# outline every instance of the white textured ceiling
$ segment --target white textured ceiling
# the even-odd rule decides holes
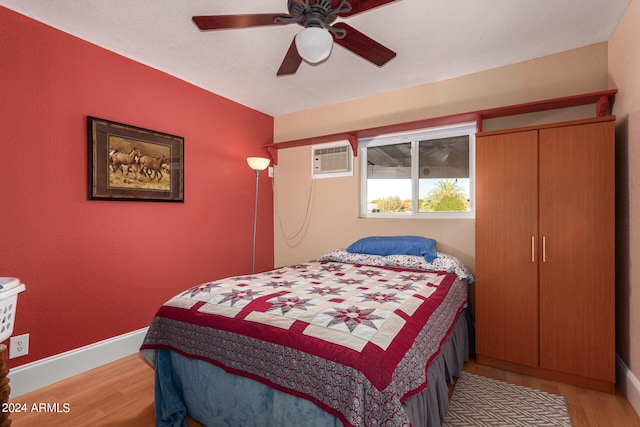
[[[297,74],[277,77],[276,73],[293,37],[301,27],[293,25],[201,32],[191,21],[191,16],[251,13],[288,13],[285,0],[1,0],[1,5],[66,32],[272,116],[323,106],[472,73],[608,40],[631,0],[399,0],[346,19],[347,23],[396,52],[398,56],[381,68],[374,65],[336,45],[328,60],[318,65],[301,64]]]

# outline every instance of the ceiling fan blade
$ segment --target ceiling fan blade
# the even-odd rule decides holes
[[[378,66],[382,66],[395,57],[396,53],[345,23],[339,22],[332,27],[346,30],[346,35],[343,39],[334,38],[334,42],[347,49]]]
[[[298,52],[295,42],[295,38],[294,38],[277,73],[278,76],[284,75],[288,75],[296,73],[302,61],[302,58]]]
[[[292,16],[285,14],[238,14],[234,15],[224,15],[198,16],[191,17],[193,21],[200,30],[213,30],[224,29],[243,28],[259,26],[282,25],[281,23],[275,22],[275,17],[290,18]]]
[[[343,17],[352,16],[369,10],[395,1],[397,0],[349,0],[352,7],[351,11],[344,13],[338,13],[338,16]],[[339,0],[335,0],[331,3],[333,7],[337,6],[340,2]]]

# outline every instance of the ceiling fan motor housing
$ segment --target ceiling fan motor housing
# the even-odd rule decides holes
[[[299,18],[298,23],[305,28],[312,27],[329,28],[332,23],[337,19],[338,14],[343,13],[348,13],[353,9],[348,0],[341,0],[340,4],[333,9],[330,0],[317,0],[314,4],[310,4],[310,0],[304,0],[300,3],[296,1],[292,0],[289,3],[289,12],[293,18]]]

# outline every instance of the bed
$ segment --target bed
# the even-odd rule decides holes
[[[157,426],[184,426],[188,416],[210,427],[263,426],[397,426],[428,427],[439,426],[448,406],[447,387],[460,372],[473,347],[473,335],[467,307],[467,288],[474,278],[457,258],[435,251],[435,241],[430,244],[431,250],[424,254],[423,245],[407,251],[405,242],[380,246],[379,237],[371,237],[364,247],[353,244],[346,249],[333,250],[316,260],[247,276],[238,276],[204,283],[181,292],[161,306],[151,323],[140,352],[156,368],[155,409]],[[376,251],[367,246],[374,242]]]

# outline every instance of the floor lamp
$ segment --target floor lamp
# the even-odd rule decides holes
[[[251,274],[255,274],[256,241],[257,222],[258,202],[258,185],[259,181],[258,179],[261,172],[269,166],[270,159],[266,158],[256,157],[248,157],[247,162],[250,168],[254,170],[256,174],[255,191],[255,202],[254,211],[253,232],[252,255],[252,265]]]

